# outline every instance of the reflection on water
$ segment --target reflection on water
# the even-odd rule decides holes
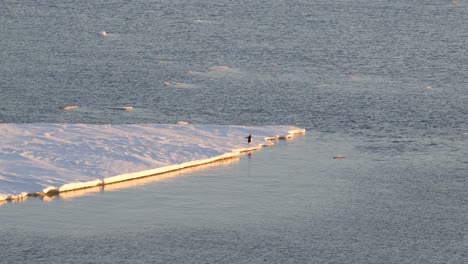
[[[115,191],[127,188],[132,188],[146,184],[157,182],[165,181],[169,179],[174,178],[180,175],[195,172],[216,166],[228,166],[235,163],[238,163],[240,157],[231,157],[233,158],[223,159],[208,163],[169,172],[124,181],[98,186],[74,190],[58,193],[54,193],[50,195],[33,195],[46,202],[50,202],[57,198],[67,200],[82,196],[90,195],[91,194],[106,191]],[[9,203],[16,203],[26,201],[29,196],[25,196],[23,199],[7,200],[0,200],[0,206]]]
[[[135,179],[126,181],[118,182],[101,186],[94,187],[75,190],[72,191],[62,192],[55,196],[45,196],[39,197],[44,201],[50,201],[56,198],[57,196],[64,200],[72,199],[80,196],[84,196],[104,191],[116,191],[127,188],[132,188],[143,185],[151,183],[166,181],[170,179],[174,178],[183,174],[191,173],[206,169],[210,167],[219,166],[228,166],[235,163],[239,161],[239,157],[232,157],[234,158],[225,159],[197,166],[182,169],[175,171]]]

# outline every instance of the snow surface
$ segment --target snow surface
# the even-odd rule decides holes
[[[0,200],[13,200],[25,198],[29,195],[45,195],[103,185],[181,169],[237,156],[246,151],[254,150],[272,144],[270,140],[281,138],[289,139],[292,135],[305,133],[305,129],[289,126],[264,126],[260,127],[225,125],[164,125],[160,124],[118,125],[60,124],[38,123],[40,124],[0,124]],[[254,141],[248,145],[246,137],[251,133]]]

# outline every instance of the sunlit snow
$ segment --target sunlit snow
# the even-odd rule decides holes
[[[31,194],[56,193],[117,182],[156,174],[211,162],[218,160],[237,156],[244,151],[254,150],[273,143],[266,139],[288,138],[295,134],[302,134],[306,130],[290,126],[261,126],[263,127],[223,125],[187,125],[184,121],[183,125],[146,124],[142,125],[99,125],[77,124],[0,124],[0,200],[21,198]],[[246,137],[251,133],[254,141],[249,144]]]

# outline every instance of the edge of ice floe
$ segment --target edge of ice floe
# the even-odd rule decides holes
[[[287,135],[281,136],[277,135],[272,137],[265,137],[266,142],[251,147],[238,149],[228,153],[209,158],[171,165],[153,169],[118,175],[86,182],[74,182],[65,184],[57,188],[53,186],[46,187],[42,192],[33,192],[31,193],[23,192],[17,195],[4,195],[0,194],[0,203],[7,201],[18,201],[23,200],[30,196],[53,196],[65,192],[100,186],[147,177],[197,166],[223,160],[238,157],[244,153],[258,150],[264,147],[274,145],[271,141],[280,140],[287,140],[293,138],[294,135],[305,134],[306,129],[299,129],[295,130],[290,130]]]

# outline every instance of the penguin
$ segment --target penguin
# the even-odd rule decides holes
[[[251,143],[252,142],[252,138],[251,134],[247,137],[246,138],[248,139],[248,143]]]

